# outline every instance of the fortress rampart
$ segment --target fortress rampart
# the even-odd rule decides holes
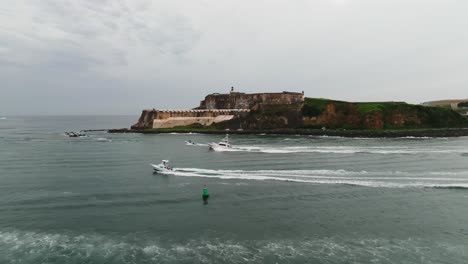
[[[137,123],[131,127],[134,129],[163,128],[169,128],[179,126],[184,126],[197,123],[206,126],[208,126],[214,123],[218,123],[247,115],[251,111],[248,109],[203,109],[181,110],[159,110],[153,109],[151,110],[143,110],[143,111]]]
[[[216,123],[247,117],[251,111],[258,111],[263,109],[267,106],[282,105],[292,105],[300,108],[304,102],[304,93],[285,92],[279,93],[264,93],[248,94],[231,91],[229,94],[211,94],[205,97],[198,107],[188,110],[178,110],[152,109],[143,111],[137,123],[132,126],[132,129],[169,128],[180,126],[185,126],[197,123],[206,126]]]

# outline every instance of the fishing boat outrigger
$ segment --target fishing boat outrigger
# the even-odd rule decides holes
[[[225,137],[218,143],[213,142],[208,144],[210,149],[212,150],[219,151],[227,150],[232,149],[232,147],[229,143],[229,137],[227,133]]]
[[[169,160],[161,160],[163,161],[159,164],[158,165],[152,164],[151,165],[153,168],[154,172],[159,173],[170,172],[174,170],[172,166],[170,166],[170,164]]]

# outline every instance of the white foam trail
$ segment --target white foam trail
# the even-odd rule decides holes
[[[0,120],[6,120],[8,118],[4,117],[0,117]]]
[[[198,143],[191,142],[193,143],[191,143],[187,141],[185,142],[187,146],[200,146],[207,147],[208,145],[209,144]]]
[[[297,147],[280,146],[276,147],[272,146],[256,146],[238,145],[228,149],[219,150],[219,151],[240,152],[255,152],[273,154],[307,153],[320,153],[343,154],[355,154],[359,153],[366,154],[420,154],[429,153],[438,154],[461,153],[465,153],[467,150],[459,149],[449,149],[436,146],[429,148],[412,148],[405,146],[388,146],[370,147],[348,146],[295,146]]]
[[[112,140],[107,138],[99,137],[100,138],[95,138],[94,140],[102,142],[112,142]]]
[[[235,152],[244,151],[238,148],[217,148],[215,149],[211,149],[212,151],[219,152]]]
[[[321,184],[344,184],[374,187],[387,187],[391,188],[404,187],[453,187],[468,188],[468,171],[458,172],[403,172],[399,171],[379,172],[356,171],[338,170],[257,170],[253,171],[235,170],[219,170],[192,168],[179,168],[174,171],[168,172],[165,174],[184,177],[198,177],[228,179],[253,180],[269,180],[299,182]]]
[[[320,136],[314,135],[309,135],[309,137],[317,138],[332,139],[346,139],[346,137],[338,136],[321,135]],[[350,137],[349,139],[371,139],[369,138],[354,138]]]

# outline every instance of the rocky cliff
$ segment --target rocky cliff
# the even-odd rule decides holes
[[[438,107],[427,107],[419,105],[413,105],[401,102],[377,102],[355,103],[323,99],[305,98],[304,106],[302,110],[303,120],[303,127],[314,128],[324,127],[331,128],[360,129],[392,129],[417,128],[464,127],[468,125],[467,119],[456,112],[450,109]]]
[[[300,128],[303,124],[302,115],[302,111],[303,103],[296,103],[294,104],[284,104],[276,105],[266,104],[258,105],[254,110],[250,111],[248,115],[225,122],[216,125],[218,128],[227,129],[225,128],[234,129],[261,130],[270,129]]]
[[[253,130],[278,129],[322,128],[335,129],[401,129],[434,128],[467,127],[468,123],[467,119],[451,109],[408,104],[403,102],[376,102],[356,103],[323,99],[305,98],[303,102],[283,104],[269,104],[261,105],[247,115],[240,119],[234,119],[224,123],[217,124],[217,128],[227,128],[234,129],[239,128]]]

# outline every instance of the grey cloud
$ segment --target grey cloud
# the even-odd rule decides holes
[[[50,1],[36,2],[35,11],[30,21],[38,31],[20,32],[8,31],[9,36],[0,38],[0,42],[6,42],[8,46],[14,47],[12,59],[16,58],[13,54],[30,53],[39,57],[44,58],[48,61],[57,61],[59,56],[65,57],[61,61],[68,60],[70,64],[74,58],[87,58],[91,64],[98,63],[112,65],[119,63],[126,64],[126,52],[133,46],[142,46],[155,47],[151,51],[171,52],[176,55],[182,54],[190,50],[192,43],[197,41],[197,34],[184,19],[160,16],[156,23],[149,25],[139,13],[128,8],[123,1],[116,5],[108,5],[114,1],[84,1],[80,2],[74,1]],[[119,19],[115,19],[115,13],[121,14]],[[32,59],[31,64],[39,63]],[[69,55],[70,59],[65,58]]]
[[[242,2],[229,0],[208,1],[160,0],[8,0],[0,9],[0,68],[1,88],[8,97],[0,96],[0,113],[26,113],[32,109],[49,114],[56,112],[75,114],[102,111],[106,113],[132,114],[145,107],[194,107],[206,93],[226,91],[232,84],[242,91],[250,92],[294,90],[305,91],[308,96],[360,101],[397,100],[417,103],[427,100],[466,96],[468,62],[467,3],[453,0],[382,0],[304,0],[289,2],[279,0]],[[75,107],[63,109],[68,100]],[[35,98],[25,100],[25,94],[34,94]],[[47,98],[61,98],[49,102]]]

